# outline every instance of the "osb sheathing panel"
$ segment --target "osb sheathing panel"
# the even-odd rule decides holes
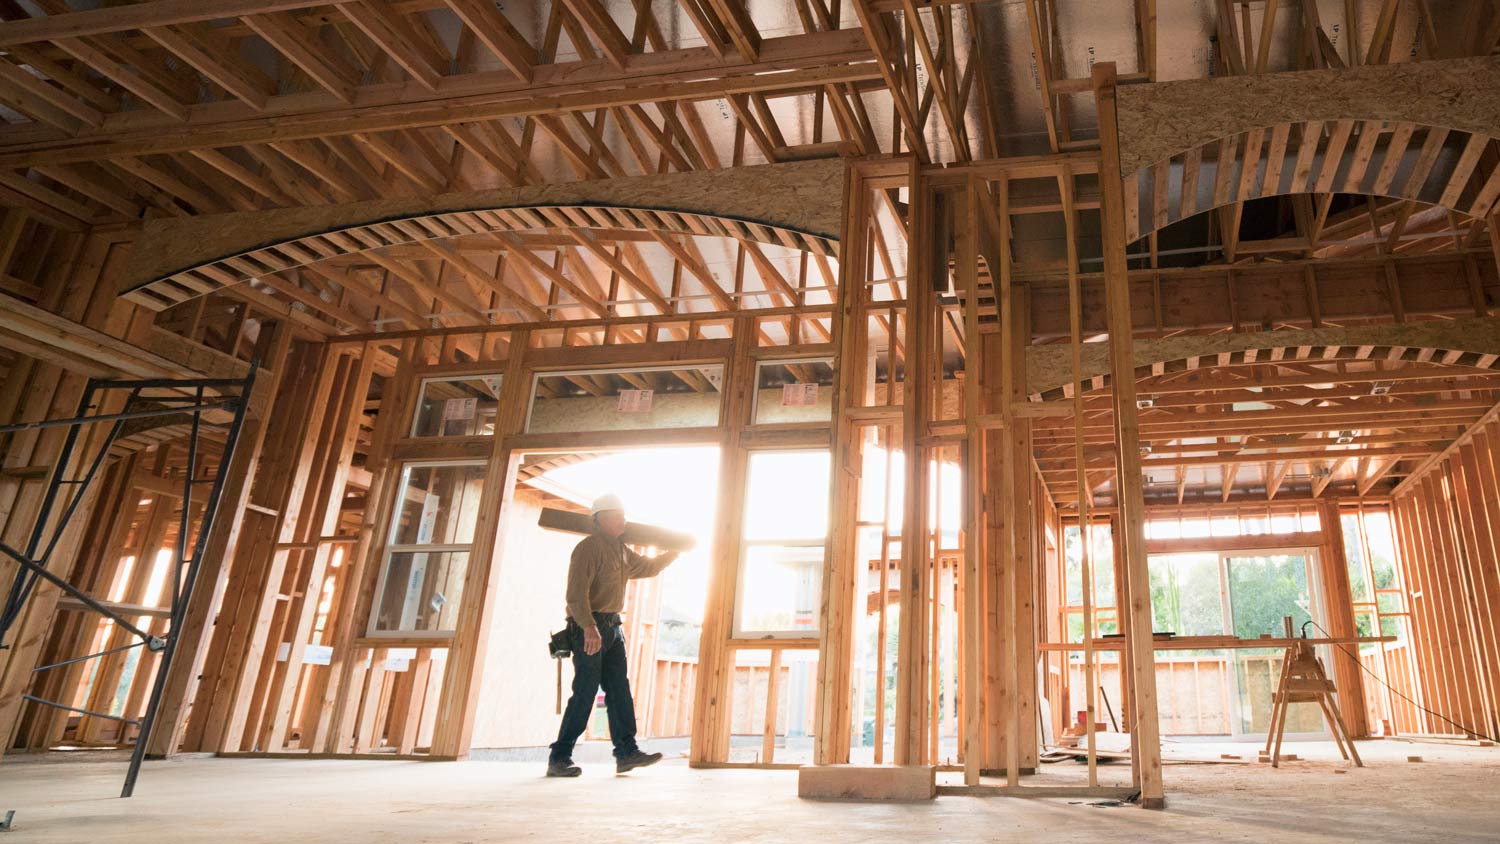
[[[1152,364],[1200,359],[1198,366],[1213,366],[1220,354],[1234,355],[1257,349],[1260,359],[1271,359],[1273,350],[1279,350],[1284,359],[1321,359],[1333,349],[1335,357],[1350,357],[1341,350],[1360,357],[1387,358],[1395,351],[1402,360],[1425,349],[1467,353],[1455,363],[1492,368],[1500,354],[1500,318],[1471,318],[1456,320],[1438,320],[1401,324],[1251,332],[1135,340],[1133,357],[1137,378],[1150,375]],[[1059,398],[1049,394],[1072,382],[1070,350],[1066,343],[1027,347],[1028,394]],[[1109,370],[1108,343],[1085,343],[1082,347],[1082,370],[1085,381],[1099,380],[1085,389],[1102,386]],[[1185,368],[1179,364],[1166,370]]]
[[[1248,130],[1285,123],[1347,119],[1381,120],[1442,127],[1500,137],[1500,57],[1477,57],[1447,60],[1364,66],[1343,70],[1319,70],[1121,86],[1118,90],[1118,133],[1122,175],[1128,175],[1180,153]]]
[[[127,292],[150,282],[216,260],[303,237],[390,220],[452,212],[540,206],[596,205],[681,212],[748,221],[807,234],[837,242],[841,227],[845,163],[837,158],[723,169],[435,195],[422,198],[373,200],[352,203],[150,220],[145,225],[119,289]]]

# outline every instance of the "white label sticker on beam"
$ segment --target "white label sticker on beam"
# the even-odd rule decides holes
[[[398,673],[407,671],[411,661],[416,658],[417,652],[415,648],[391,648],[386,653],[385,670]]]
[[[807,407],[816,406],[818,398],[818,383],[808,383],[806,384],[788,384],[783,386],[782,407]]]
[[[646,389],[622,389],[619,394],[617,402],[617,411],[623,413],[647,413],[651,412],[654,390]]]

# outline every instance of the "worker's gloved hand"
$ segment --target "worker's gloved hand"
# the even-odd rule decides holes
[[[592,655],[600,651],[602,644],[601,634],[596,626],[591,625],[584,630],[584,650],[587,655]]]

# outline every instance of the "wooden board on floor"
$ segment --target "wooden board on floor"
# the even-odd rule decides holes
[[[800,798],[834,800],[871,800],[907,802],[933,799],[937,795],[936,767],[927,765],[891,766],[826,765],[822,766],[804,766],[799,769],[798,794]]]

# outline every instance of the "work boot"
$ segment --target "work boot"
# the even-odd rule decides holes
[[[617,757],[617,774],[626,773],[636,768],[649,766],[654,764],[663,758],[661,753],[646,753],[637,749],[628,755]]]
[[[581,768],[575,765],[570,758],[563,758],[549,760],[546,777],[577,777],[581,775]]]

